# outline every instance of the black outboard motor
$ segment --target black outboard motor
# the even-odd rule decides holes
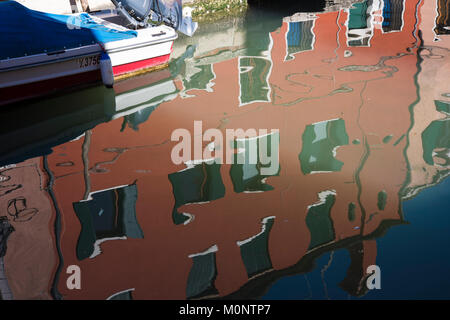
[[[116,7],[119,13],[126,18],[135,29],[148,27],[150,18],[151,19],[157,18],[157,22],[166,24],[177,30],[181,24],[183,19],[182,12],[182,7],[181,0],[111,0]]]

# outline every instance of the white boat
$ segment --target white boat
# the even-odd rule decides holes
[[[119,2],[117,10],[108,10],[89,14],[57,15],[31,10],[14,1],[0,2],[0,106],[28,98],[40,96],[66,89],[90,85],[101,80],[105,85],[110,86],[128,76],[150,71],[167,66],[177,32],[173,27],[163,24],[155,25],[148,22],[150,15],[155,13],[151,10],[150,1],[138,1],[145,10],[140,10],[136,7],[124,7]],[[133,0],[124,1],[133,4]]]

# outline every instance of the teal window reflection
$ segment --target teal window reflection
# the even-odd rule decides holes
[[[299,158],[302,172],[305,174],[309,174],[315,172],[327,172],[340,171],[344,163],[335,158],[335,151],[337,147],[349,144],[349,139],[345,127],[345,121],[342,119],[336,119],[312,124],[307,126],[302,136],[303,146]]]

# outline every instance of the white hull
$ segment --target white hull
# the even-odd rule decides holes
[[[53,91],[61,89],[62,82],[58,83],[59,79],[64,79],[65,85],[69,87],[87,82],[100,81],[101,77],[101,69],[100,56],[104,51],[108,54],[112,67],[112,73],[114,77],[144,69],[149,70],[153,67],[166,64],[172,51],[173,42],[177,37],[176,31],[168,26],[163,25],[144,29],[137,30],[137,37],[105,43],[101,43],[55,52],[44,52],[39,54],[15,58],[0,60],[0,105],[20,100],[23,92],[23,98],[32,97],[45,94],[49,91]],[[97,23],[106,25],[108,28],[120,30],[129,30],[121,26],[112,23],[95,16],[91,16]],[[15,88],[14,92],[8,92],[9,88]],[[74,83],[69,79],[74,78]]]

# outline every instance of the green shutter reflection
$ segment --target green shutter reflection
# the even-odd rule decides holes
[[[81,224],[81,230],[77,244],[77,258],[80,260],[90,257],[94,252],[94,245],[97,240],[122,237],[135,238],[143,238],[143,233],[138,223],[136,216],[137,186],[135,184],[127,186],[95,193],[91,196],[91,200],[77,202],[73,204],[75,212]]]
[[[377,205],[379,210],[384,210],[387,202],[387,194],[385,190],[383,190],[378,193]]]
[[[446,119],[433,121],[423,132],[422,135],[423,158],[426,163],[430,165],[434,165],[433,154],[438,157],[444,160],[445,164],[441,165],[448,165],[449,163],[448,149],[450,148],[450,118]]]
[[[255,236],[250,238],[243,241],[239,241],[238,244],[240,248],[242,258],[249,278],[261,273],[272,268],[272,264],[270,258],[268,248],[268,242],[269,234],[273,225],[274,221],[274,217],[268,217],[263,220],[262,224],[263,224],[261,232]]]
[[[332,220],[330,215],[331,213],[331,209],[335,202],[335,194],[331,192],[323,192],[319,194],[320,202],[309,207],[306,218],[306,224],[310,232],[311,236],[310,244],[308,249],[311,249],[329,242],[335,239],[335,234]]]
[[[188,216],[178,213],[178,208],[185,204],[212,201],[224,197],[225,193],[225,187],[222,180],[220,172],[220,164],[203,162],[187,169],[167,175],[172,185],[175,202],[172,214],[173,222],[178,225],[186,222],[189,218]]]
[[[351,202],[350,204],[349,202],[348,209],[348,220],[350,221],[354,221],[356,215],[355,214],[356,207],[355,203]]]
[[[382,139],[382,140],[384,144],[386,144],[390,142],[392,140],[393,136],[394,135],[388,135],[386,136]]]
[[[308,174],[312,172],[325,172],[340,171],[344,163],[334,158],[333,153],[336,147],[350,144],[349,143],[349,139],[345,127],[345,121],[342,119],[337,119],[335,120],[325,121],[310,125],[307,126],[302,137],[303,145],[302,150],[299,156],[302,171],[304,174]]]
[[[384,0],[382,28],[384,32],[399,31],[401,30],[403,23],[404,0]]]
[[[278,159],[280,137],[278,132],[266,136],[248,139],[234,140],[233,148],[244,150],[244,154],[234,154],[233,164],[230,170],[230,174],[234,190],[237,193],[246,192],[260,192],[273,190],[273,187],[265,183],[264,179],[270,176],[278,176],[281,169],[279,165],[271,162],[264,165],[267,161],[263,161],[260,154],[265,153],[270,160],[274,162],[274,158]],[[273,174],[269,175],[264,175],[261,170],[264,168],[269,168],[276,164],[276,168]],[[256,157],[252,159],[251,156],[251,150],[256,150]],[[239,162],[240,157],[244,158]],[[274,145],[272,145],[273,140],[275,141]],[[263,149],[265,146],[266,150]]]
[[[354,3],[349,11],[348,30],[347,29],[348,46],[355,47],[364,46],[368,46],[372,34],[368,20],[369,16],[368,9],[369,5],[367,0],[359,3]]]
[[[109,300],[133,300],[132,293],[133,290],[126,290],[128,291],[121,292],[113,295],[106,299]]]
[[[367,11],[368,7],[367,2],[366,0],[359,3],[356,3],[352,4],[352,8],[350,8],[349,13],[350,15],[348,24],[348,28],[351,29],[363,29],[367,28]]]
[[[215,78],[215,73],[214,75],[212,64],[206,65],[199,65],[194,67],[194,70],[190,70],[194,73],[183,78],[183,84],[186,92],[190,90],[207,90],[211,86],[210,82]]]
[[[214,281],[216,277],[217,273],[216,266],[216,261],[215,252],[209,252],[209,253],[198,255],[192,256],[193,265],[190,271],[188,278],[186,290],[186,295],[188,299],[193,298],[198,298],[218,293],[214,285]]]
[[[270,60],[260,57],[242,57],[239,59],[240,91],[240,104],[246,104],[259,101],[262,102],[270,102],[270,86],[268,81],[272,63]]]

